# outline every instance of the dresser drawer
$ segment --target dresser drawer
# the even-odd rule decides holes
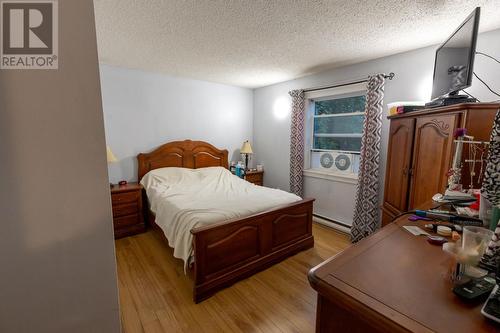
[[[245,175],[245,180],[249,182],[256,184],[254,185],[258,185],[262,186],[263,184],[263,172],[249,172],[249,173]]]
[[[250,174],[246,176],[245,175],[245,179],[250,182],[260,181],[261,179],[261,175],[255,174]]]
[[[142,186],[137,183],[134,182],[123,185],[113,185],[111,188],[111,193],[114,231],[115,233],[115,238],[119,238],[134,235],[141,232],[145,232],[146,228],[143,217],[142,204]]]
[[[135,201],[131,203],[118,204],[114,205],[113,206],[113,217],[117,217],[129,215],[134,214],[138,214],[139,210],[138,203],[139,202]]]
[[[119,217],[116,217],[113,219],[115,227],[129,226],[132,225],[136,224],[141,223],[140,219],[138,214],[135,214],[131,215]]]
[[[140,197],[140,192],[138,191],[129,191],[131,192],[114,193],[112,196],[112,201],[113,205],[134,202],[138,201],[139,195]]]

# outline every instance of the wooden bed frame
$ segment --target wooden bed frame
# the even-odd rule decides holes
[[[277,207],[273,209],[242,218],[222,222],[208,226],[195,228],[190,231],[193,235],[194,257],[194,281],[193,300],[197,303],[209,297],[217,291],[270,266],[302,250],[313,247],[314,243],[312,232],[313,199],[305,199],[294,203]],[[148,171],[164,167],[174,167],[197,168],[216,166],[228,167],[228,150],[220,150],[205,142],[187,140],[171,142],[163,145],[149,153],[138,154],[138,171],[139,181]],[[161,230],[156,224],[154,215],[148,208],[148,220],[151,226]]]

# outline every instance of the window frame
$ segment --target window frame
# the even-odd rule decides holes
[[[352,179],[357,174],[342,174],[338,172],[315,168],[312,168],[311,164],[313,152],[342,152],[358,154],[361,152],[357,151],[338,150],[320,149],[314,149],[314,119],[320,117],[336,117],[358,115],[364,115],[366,112],[354,112],[342,114],[326,115],[315,115],[314,105],[314,101],[334,99],[338,98],[359,96],[367,93],[366,86],[366,82],[360,83],[322,90],[307,92],[305,94],[306,122],[305,131],[304,174],[309,176],[313,173],[317,173],[316,177],[320,178],[331,179],[332,173],[336,177]],[[342,134],[338,134],[339,137],[348,137],[348,135]],[[351,133],[357,136],[352,137],[361,137],[362,134]],[[331,137],[337,134],[325,134]],[[323,176],[328,173],[331,176]]]

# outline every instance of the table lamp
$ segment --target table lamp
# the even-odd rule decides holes
[[[118,161],[116,157],[111,150],[109,146],[106,146],[107,158],[107,162],[109,163],[113,163]]]
[[[248,165],[249,155],[253,154],[252,148],[248,140],[246,140],[243,144],[242,148],[240,150],[240,154],[244,154],[245,156],[245,170],[248,170]]]
[[[118,160],[111,150],[109,146],[106,146],[107,160],[107,162],[108,164],[113,163],[118,161]],[[110,183],[110,187],[114,186],[112,185],[114,184]]]

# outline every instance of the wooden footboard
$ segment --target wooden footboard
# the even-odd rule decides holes
[[[192,229],[195,258],[194,257],[194,286],[193,299],[197,303],[207,298],[217,291],[223,288],[270,266],[304,249],[313,247],[314,241],[312,234],[312,227],[313,199],[307,199],[260,213],[241,219],[227,221],[219,224]]]
[[[313,199],[306,199],[295,203],[279,207],[241,219],[232,220],[213,225],[193,229],[194,263],[194,301],[199,302],[222,288],[265,268],[299,251],[313,246],[312,223]],[[199,168],[208,167],[221,167],[228,168],[228,151],[219,149],[206,142],[185,140],[166,143],[149,153],[142,153],[138,155],[138,176],[139,180],[151,170],[167,167]],[[149,226],[160,228],[156,225],[154,215],[148,211]],[[150,207],[147,203],[143,207]]]

